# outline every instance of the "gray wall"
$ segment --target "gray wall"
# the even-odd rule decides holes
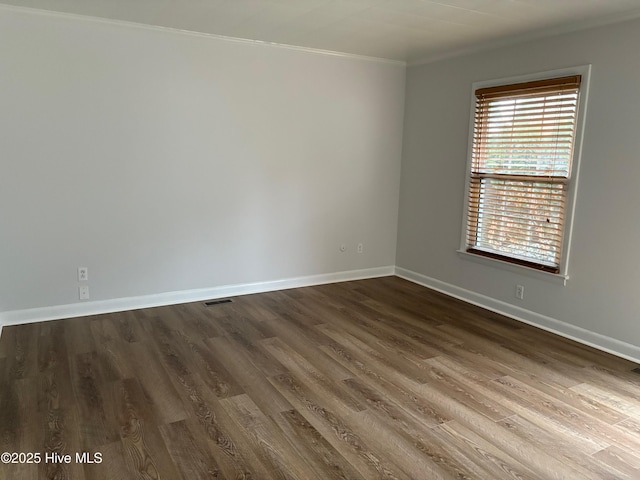
[[[78,303],[77,266],[88,266],[92,301],[131,297],[387,266],[393,267],[395,259],[405,77],[405,66],[358,60],[64,16],[22,12],[0,7],[0,235],[0,312]],[[356,243],[364,242],[364,254],[356,254]],[[340,243],[347,243],[348,251],[340,253]]]
[[[636,220],[640,199],[640,101],[639,20],[408,68],[398,66],[57,15],[31,13],[0,7],[0,236],[0,322],[32,320],[31,308],[52,308],[51,316],[87,313],[83,310],[55,310],[54,306],[78,305],[76,267],[89,266],[93,309],[132,307],[119,299],[188,291],[396,265],[402,274],[458,296],[597,345],[640,358],[640,331],[637,327],[640,277],[640,223]],[[593,65],[568,285],[515,268],[502,268],[469,260],[456,253],[461,235],[471,86],[473,82],[587,64]],[[525,300],[514,298],[515,284],[525,285]],[[355,253],[356,243],[364,242],[365,254]]]
[[[615,349],[617,340],[640,348],[640,252],[639,189],[640,169],[640,21],[628,22],[408,68],[398,239],[397,266],[420,276],[425,283],[513,314],[533,323],[548,323],[547,327]],[[467,154],[471,86],[473,82],[564,68],[592,63],[591,81],[569,269],[570,278],[566,286],[518,268],[504,268],[470,260],[455,251],[460,247]],[[514,294],[516,284],[525,285],[525,300],[517,300]],[[626,351],[632,356],[639,351],[632,348]]]

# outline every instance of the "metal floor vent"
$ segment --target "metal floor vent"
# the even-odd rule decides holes
[[[640,374],[640,367],[636,368],[632,370],[634,373]]]
[[[208,307],[217,305],[221,304],[230,303],[234,301],[231,299],[221,299],[219,300],[213,300],[204,302],[204,305]]]

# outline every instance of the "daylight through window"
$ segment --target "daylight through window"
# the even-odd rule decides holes
[[[467,218],[467,251],[524,265],[559,274],[561,261],[567,202],[567,191],[571,174],[581,76],[574,76],[475,90],[476,101]]]

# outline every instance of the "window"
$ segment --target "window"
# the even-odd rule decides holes
[[[573,170],[577,165],[575,159],[578,134],[581,87],[584,76],[574,74],[505,85],[494,85],[474,89],[475,106],[470,154],[464,249],[468,252],[557,274],[566,270],[567,228],[569,228],[575,190]]]

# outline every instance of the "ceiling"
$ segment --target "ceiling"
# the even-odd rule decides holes
[[[640,0],[0,0],[4,4],[118,20],[232,37],[291,45],[413,63],[512,41],[639,17],[640,13]]]

